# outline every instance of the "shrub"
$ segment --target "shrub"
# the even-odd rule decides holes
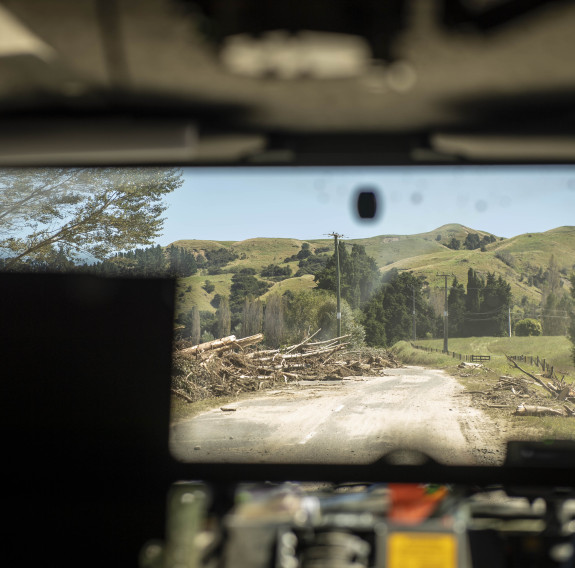
[[[502,261],[504,263],[511,268],[514,268],[516,263],[515,264],[515,259],[512,254],[506,251],[500,251],[496,252],[495,257]]]
[[[457,239],[454,237],[452,237],[448,244],[446,246],[451,249],[454,250],[459,250],[461,246],[461,242]]]
[[[270,264],[262,269],[260,273],[262,277],[267,278],[273,278],[284,279],[290,277],[292,272],[291,268],[288,266],[284,267],[274,264]]]
[[[515,336],[538,336],[542,334],[542,328],[541,323],[537,320],[530,318],[525,318],[525,319],[518,321],[515,326]]]
[[[207,343],[215,340],[214,335],[209,332],[205,331],[201,336],[200,342],[203,343]]]

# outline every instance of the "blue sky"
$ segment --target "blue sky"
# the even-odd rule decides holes
[[[575,167],[441,167],[333,168],[185,169],[183,187],[168,196],[164,235],[157,241],[163,246],[180,239],[236,240],[258,237],[277,237],[307,239],[323,238],[326,234],[335,231],[349,238],[361,238],[384,234],[411,234],[429,231],[448,223],[457,223],[505,237],[509,237],[528,232],[540,232],[564,225],[575,225]],[[358,188],[376,187],[383,205],[383,213],[373,222],[360,221],[354,211],[353,204]]]

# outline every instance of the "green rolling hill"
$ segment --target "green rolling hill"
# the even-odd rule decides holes
[[[384,235],[346,241],[351,244],[359,244],[365,247],[367,253],[375,259],[382,273],[392,270],[409,270],[426,277],[432,289],[440,289],[445,281],[437,274],[454,274],[465,285],[469,267],[483,274],[493,271],[510,282],[513,295],[518,303],[525,295],[529,301],[539,303],[542,291],[532,284],[530,277],[547,268],[550,258],[553,254],[563,275],[562,282],[565,287],[570,288],[569,276],[575,267],[575,227],[561,227],[542,233],[523,234],[507,239],[498,238],[482,250],[452,250],[445,245],[454,237],[463,242],[468,234],[477,233],[480,238],[490,233],[450,223],[430,232],[412,235]],[[329,251],[321,253],[329,255],[334,242],[328,239],[308,241],[293,239],[256,238],[241,241],[178,240],[174,245],[183,247],[197,255],[220,248],[225,248],[237,254],[238,258],[226,265],[223,274],[209,275],[204,271],[179,282],[179,311],[185,311],[197,304],[201,310],[215,311],[210,302],[215,294],[228,294],[231,283],[232,274],[227,272],[230,268],[252,268],[259,272],[264,267],[270,264],[286,266],[285,259],[298,253],[305,241],[313,252],[330,247]],[[315,287],[313,276],[308,275],[276,282],[267,294]],[[216,287],[210,295],[201,287],[206,280],[210,280]],[[287,262],[294,275],[298,268],[298,261]]]

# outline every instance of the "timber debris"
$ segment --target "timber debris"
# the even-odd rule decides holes
[[[177,344],[173,359],[172,393],[187,402],[193,402],[204,398],[233,395],[270,388],[279,384],[293,383],[301,385],[302,381],[319,380],[339,380],[359,376],[381,376],[385,369],[399,366],[398,361],[388,352],[349,351],[348,336],[320,341],[313,341],[319,330],[299,343],[279,349],[258,349],[257,345],[263,341],[263,335],[259,334],[239,339],[233,335],[198,345]]]
[[[500,376],[496,384],[483,390],[465,391],[464,394],[478,395],[482,397],[482,401],[485,406],[491,408],[505,408],[514,409],[513,414],[519,416],[550,416],[575,417],[575,410],[567,403],[575,403],[575,388],[566,382],[564,376],[559,380],[556,376],[542,378],[527,371],[517,364],[515,360],[507,356],[509,364],[514,368],[523,373],[525,377],[504,375]],[[543,378],[552,379],[544,381]],[[542,392],[538,387],[547,392]],[[554,404],[555,408],[549,405]]]
[[[568,385],[565,380],[565,376],[558,380],[554,375],[551,377],[546,377],[552,379],[552,380],[545,382],[535,375],[530,373],[519,366],[516,361],[507,356],[506,357],[510,364],[526,375],[551,394],[552,397],[558,400],[562,401],[566,400],[575,403],[575,390],[572,385]]]

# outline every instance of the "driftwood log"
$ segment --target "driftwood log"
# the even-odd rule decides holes
[[[512,358],[506,355],[507,360],[516,368],[535,381],[539,385],[555,397],[558,395],[555,390],[551,388],[546,384],[539,378],[520,367]]]
[[[193,356],[208,351],[219,351],[231,349],[235,347],[239,347],[241,348],[259,343],[263,340],[263,334],[258,334],[246,337],[238,340],[235,335],[229,336],[180,350],[176,354]]]
[[[547,407],[527,405],[521,405],[516,408],[515,415],[532,416],[559,416],[563,417],[566,415],[563,411],[554,409]]]
[[[172,393],[189,402],[208,397],[231,395],[268,388],[273,385],[295,382],[295,388],[299,388],[298,382],[309,380],[340,380],[361,375],[381,376],[386,368],[397,367],[398,363],[390,353],[360,353],[356,357],[347,352],[348,344],[344,342],[348,335],[323,341],[310,342],[315,334],[294,345],[275,349],[258,350],[255,344],[263,341],[262,334],[237,339],[234,335],[174,351]]]

